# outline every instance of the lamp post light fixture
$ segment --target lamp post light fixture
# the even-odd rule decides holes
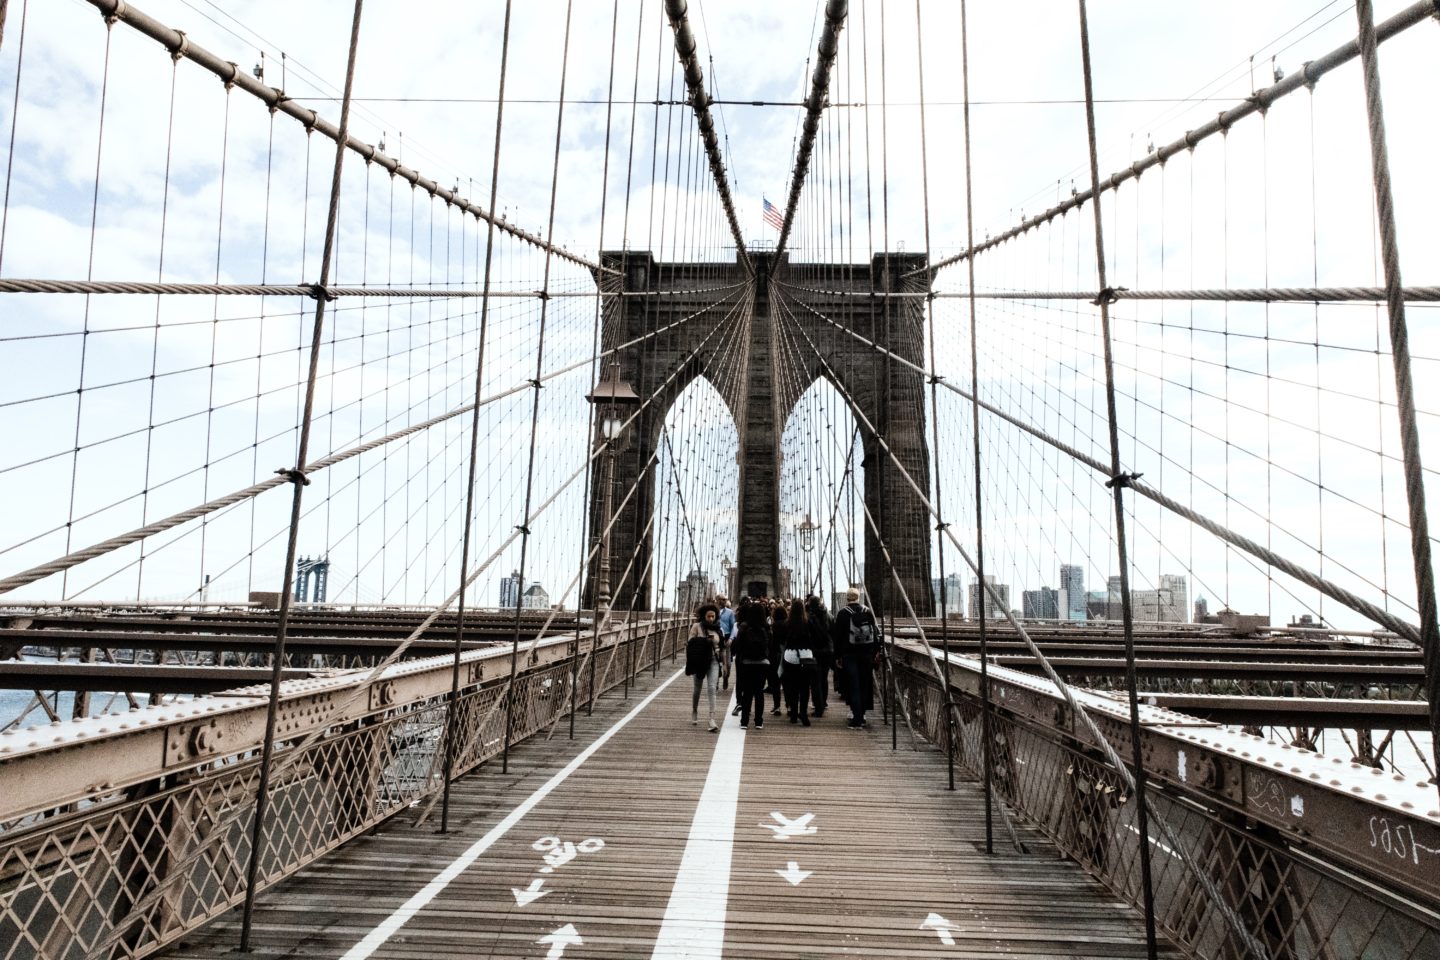
[[[809,512],[807,511],[803,522],[798,525],[799,542],[802,549],[806,555],[805,560],[805,579],[804,586],[807,593],[810,589],[810,562],[809,555],[815,548],[816,533],[819,528],[813,521]]]
[[[598,383],[586,398],[595,407],[595,430],[598,435],[597,442],[604,446],[605,454],[605,475],[602,487],[601,529],[596,533],[600,541],[600,560],[595,602],[596,613],[608,612],[611,600],[610,567],[610,535],[615,458],[622,448],[630,408],[639,405],[640,399],[628,383],[620,378],[619,362],[612,360],[607,369],[607,376]]]

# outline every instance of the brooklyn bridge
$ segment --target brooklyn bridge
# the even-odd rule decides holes
[[[1440,956],[1440,631],[1427,503],[1440,413],[1440,188],[1434,176],[1440,3],[1143,4],[693,0],[491,0],[450,6],[180,0],[0,0],[0,125],[5,137],[0,298],[0,960],[168,957],[1152,957],[1418,960]],[[708,603],[751,620],[718,642],[716,670],[692,669]],[[747,666],[738,637],[773,636],[754,718],[736,694]],[[842,626],[871,610],[879,642]]]

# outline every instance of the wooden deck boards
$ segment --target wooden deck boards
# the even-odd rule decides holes
[[[1141,918],[1033,834],[1025,836],[1032,853],[985,856],[975,845],[983,836],[983,811],[973,784],[946,791],[943,758],[932,749],[911,750],[902,728],[899,751],[891,751],[888,727],[849,731],[842,704],[808,730],[767,715],[765,729],[737,735],[745,738],[724,934],[726,957],[1144,957]],[[682,676],[373,953],[376,958],[545,957],[552,947],[540,939],[571,923],[584,942],[565,949],[564,958],[651,956],[719,738],[688,722],[689,681]],[[422,827],[406,814],[263,894],[255,912],[254,957],[340,957],[654,688],[646,677],[627,704],[613,694],[577,723],[577,739],[536,740],[513,750],[509,775],[490,764],[455,786],[450,835],[437,835],[438,810]],[[236,956],[240,915],[234,910],[169,952],[188,959]],[[598,837],[605,845],[546,873],[534,842],[549,835],[574,843]],[[768,828],[775,810],[792,819],[811,812],[816,833],[778,841]],[[932,912],[951,921],[952,946],[921,925]],[[537,878],[548,894],[522,907],[511,888],[524,889]],[[810,875],[795,887],[776,873],[793,860]]]

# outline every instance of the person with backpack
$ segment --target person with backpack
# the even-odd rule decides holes
[[[818,719],[824,715],[827,706],[829,679],[834,657],[831,636],[831,619],[820,598],[812,593],[805,601],[806,620],[810,635],[810,645],[816,664],[811,697],[811,716]]]
[[[861,602],[858,588],[852,587],[847,590],[847,604],[837,612],[832,630],[832,639],[838,667],[844,667],[849,685],[850,728],[861,728],[866,725],[865,713],[873,708],[874,680],[873,672],[878,663],[882,651],[879,625],[873,612]]]
[[[696,621],[691,628],[686,645],[686,674],[694,678],[692,701],[692,724],[698,724],[698,707],[703,684],[708,694],[709,716],[709,732],[718,731],[715,714],[717,685],[728,661],[728,643],[719,625],[719,610],[714,604],[706,603],[696,609]]]
[[[769,657],[770,637],[765,607],[757,602],[741,606],[736,639],[733,646],[738,672],[736,688],[740,706],[740,724],[742,728],[748,727],[753,708],[756,730],[763,728],[766,682],[770,672],[770,661]]]

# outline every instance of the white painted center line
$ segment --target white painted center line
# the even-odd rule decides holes
[[[683,671],[677,671],[664,681],[628,713],[602,734],[491,829],[344,955],[340,960],[364,960],[370,956],[512,828],[517,823],[616,734],[627,725],[681,675]],[[732,801],[731,818],[733,824],[734,813]],[[728,855],[726,874],[728,883]]]
[[[737,808],[745,734],[735,723],[724,723],[721,729],[676,879],[652,956],[664,960],[719,960],[723,948]]]

